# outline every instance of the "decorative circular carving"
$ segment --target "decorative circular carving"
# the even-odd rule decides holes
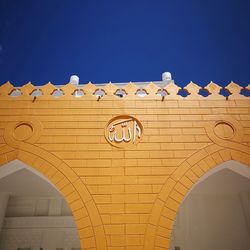
[[[227,140],[233,138],[235,130],[233,126],[229,123],[224,121],[220,121],[222,122],[218,122],[215,124],[214,131],[216,135],[217,136],[222,139],[226,139]]]
[[[140,121],[133,117],[128,115],[120,115],[122,116],[117,116],[111,119],[108,123],[105,128],[105,137],[108,143],[109,143],[113,146],[120,148],[130,147],[135,145],[138,144],[142,137],[143,131],[143,127]]]
[[[214,142],[219,145],[228,146],[229,146],[229,143],[234,142],[241,142],[244,135],[243,133],[243,129],[241,123],[230,116],[228,115],[218,115],[217,117],[217,121],[211,121],[206,123],[205,127],[208,137]]]
[[[6,143],[11,146],[15,148],[18,148],[20,144],[21,143],[25,142],[30,143],[34,143],[41,137],[43,128],[41,122],[34,117],[19,117],[16,122],[11,122],[6,125],[4,133],[4,138]]]
[[[33,128],[30,124],[26,123],[20,123],[22,124],[18,124],[14,129],[13,135],[15,139],[20,141],[24,141],[28,139],[32,136],[33,132]]]

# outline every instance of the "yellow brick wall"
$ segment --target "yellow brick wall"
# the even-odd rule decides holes
[[[168,249],[172,227],[179,206],[189,189],[202,175],[219,164],[232,159],[250,165],[250,98],[240,95],[240,86],[231,84],[228,88],[232,94],[228,100],[218,94],[219,86],[211,84],[207,88],[212,94],[207,98],[197,96],[197,85],[189,84],[187,88],[190,94],[186,99],[176,95],[176,85],[165,88],[169,95],[163,100],[155,95],[158,86],[151,84],[146,89],[148,96],[143,99],[135,95],[136,85],[130,84],[124,87],[128,95],[124,98],[119,98],[114,95],[116,87],[110,84],[104,88],[106,95],[99,100],[93,94],[97,87],[91,84],[83,88],[86,95],[80,98],[73,97],[74,86],[67,85],[63,86],[64,96],[56,98],[51,95],[56,87],[50,84],[46,85],[42,88],[43,96],[35,98],[29,95],[35,88],[32,84],[27,84],[21,88],[22,95],[14,98],[9,95],[14,88],[11,84],[7,83],[0,87],[0,166],[14,159],[19,159],[42,173],[55,184],[71,207],[78,228],[82,249],[136,250]],[[104,128],[111,118],[121,115],[131,115],[141,122],[144,128],[142,140],[134,147],[117,148],[110,145],[104,137]],[[225,126],[230,125],[234,135],[226,139]],[[222,127],[216,126],[223,123]]]

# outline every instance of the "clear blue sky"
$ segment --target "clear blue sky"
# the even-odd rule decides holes
[[[244,86],[250,82],[250,1],[238,0],[194,0],[190,1],[186,0],[92,0],[45,0],[41,1],[27,0],[0,0],[0,84],[8,80],[17,86],[29,81],[36,85],[40,85],[50,81],[56,84],[62,84],[67,82],[72,74],[79,74],[81,84],[90,81],[95,83],[108,82],[143,81],[160,80],[162,71],[170,71],[178,85],[184,86],[191,80],[201,85],[205,85],[212,80],[221,85],[225,85],[232,80]]]

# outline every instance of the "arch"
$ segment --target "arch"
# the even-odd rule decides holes
[[[222,163],[231,160],[237,161],[250,167],[250,149],[246,146],[242,147],[226,148],[213,144],[212,144],[198,151],[181,163],[166,181],[156,199],[153,205],[146,232],[144,244],[144,249],[147,250],[160,248],[169,249],[170,242],[170,238],[176,214],[184,198],[198,180],[201,177],[210,170]]]
[[[81,244],[81,249],[107,249],[107,245],[101,218],[93,199],[84,183],[65,162],[49,152],[34,145],[23,142],[21,142],[19,148],[13,148],[8,145],[6,145],[0,148],[0,167],[5,164],[13,160],[17,159],[28,165],[36,170],[48,179],[60,192],[69,205],[76,223]]]

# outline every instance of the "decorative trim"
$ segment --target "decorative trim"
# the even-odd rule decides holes
[[[5,100],[30,100],[34,102],[38,100],[47,100],[54,99],[58,100],[79,99],[91,100],[110,99],[136,99],[141,100],[141,99],[172,100],[224,100],[249,99],[249,96],[242,95],[242,89],[246,92],[250,93],[250,85],[243,87],[231,81],[226,87],[222,87],[212,82],[203,87],[191,82],[182,88],[172,82],[164,87],[162,88],[153,83],[150,83],[144,87],[141,87],[131,82],[126,85],[115,85],[111,83],[104,85],[95,85],[90,82],[87,84],[75,86],[70,83],[62,86],[58,86],[54,85],[50,82],[40,87],[35,86],[30,82],[20,87],[14,87],[9,81],[0,86],[0,99]],[[228,97],[226,97],[221,94],[221,89],[228,93]],[[138,95],[139,91],[144,91],[145,95]],[[184,96],[180,94],[180,91],[185,92]],[[200,93],[200,91],[208,93],[205,95]],[[83,94],[78,95],[79,90]],[[124,95],[118,94],[122,91]]]

